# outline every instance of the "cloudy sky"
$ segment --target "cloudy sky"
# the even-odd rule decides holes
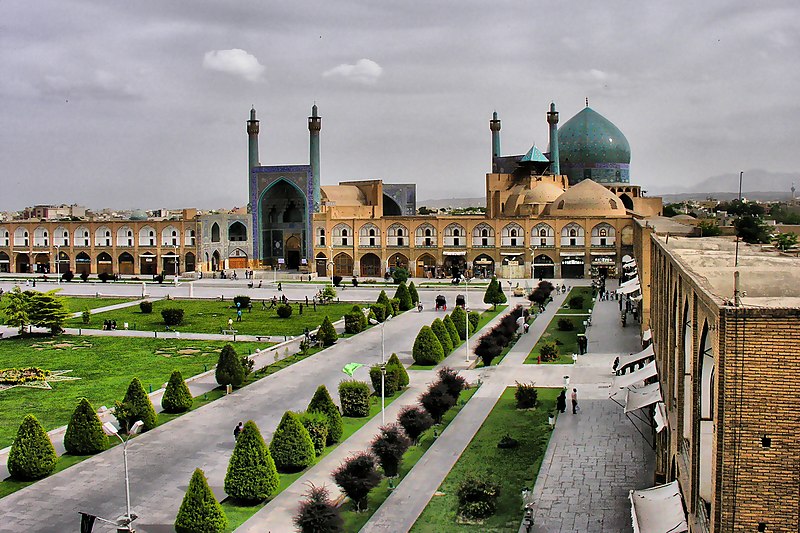
[[[584,100],[624,131],[633,149],[631,180],[655,191],[687,186],[709,176],[753,168],[779,172],[800,171],[800,32],[800,2],[728,0],[645,2],[631,0],[544,2],[466,0],[445,2],[306,1],[302,2],[110,1],[6,0],[0,3],[0,211],[38,203],[78,203],[97,208],[228,207],[246,203],[247,145],[245,122],[253,104],[261,121],[261,164],[308,163],[307,117],[315,101],[322,116],[322,183],[371,178],[417,183],[419,198],[482,196],[490,157],[489,115],[496,109],[503,121],[502,142],[504,153],[524,153],[532,143],[547,149],[546,111],[551,100],[557,103],[563,122],[583,108]]]

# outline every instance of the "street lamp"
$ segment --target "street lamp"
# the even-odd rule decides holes
[[[382,425],[385,425],[385,378],[386,372],[385,349],[385,335],[384,330],[387,322],[392,319],[393,315],[389,314],[381,325],[381,366],[380,364],[381,372],[381,409]],[[370,319],[370,323],[377,326],[378,322],[376,319]]]
[[[60,252],[60,245],[56,244],[55,246],[56,250],[56,262],[57,280],[57,284],[61,285],[60,284]]]
[[[334,269],[335,265],[333,261],[329,261],[327,264],[331,271],[331,277],[332,289],[334,288],[334,284],[333,279],[335,270]]]
[[[119,439],[123,446],[123,456],[126,494],[126,514],[120,519],[120,525],[126,528],[120,530],[134,532],[130,524],[138,517],[131,513],[129,479],[127,457],[127,445],[131,437],[139,433],[144,425],[143,421],[139,420],[132,425],[127,432],[128,436],[125,440],[120,436],[119,431],[111,422],[105,422],[102,426],[103,432],[109,436],[115,436]]]
[[[466,287],[465,292],[465,305],[464,309],[465,313],[465,362],[468,363],[470,362],[469,355],[469,316],[467,309],[468,309],[468,294],[469,280],[473,279],[465,276],[464,278]]]
[[[174,272],[175,275],[174,282],[177,287],[178,282],[179,266],[179,260],[178,262],[179,257],[178,252],[179,247],[178,243],[173,245],[174,249],[174,267],[175,265]]]

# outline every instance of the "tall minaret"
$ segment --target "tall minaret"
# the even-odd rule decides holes
[[[556,110],[555,104],[551,102],[549,111],[547,114],[547,120],[549,124],[549,141],[550,145],[549,150],[549,155],[551,163],[551,173],[554,175],[560,175],[559,149],[558,142],[557,125],[559,121],[559,114]]]
[[[312,114],[308,119],[308,127],[310,134],[310,163],[312,171],[313,187],[313,192],[314,210],[318,211],[321,202],[320,179],[320,153],[319,136],[321,128],[321,118],[318,114],[318,110],[315,103],[312,108]]]
[[[259,160],[258,140],[259,128],[259,122],[256,118],[256,110],[252,107],[250,113],[250,118],[247,122],[247,130],[249,142],[248,178],[248,182],[253,168],[260,165]]]
[[[498,118],[498,113],[495,111],[492,116],[492,120],[490,120],[490,129],[492,133],[492,167],[494,164],[494,157],[501,157],[501,149],[500,138],[501,122]]]

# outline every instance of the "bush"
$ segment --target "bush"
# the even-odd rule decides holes
[[[519,447],[519,440],[512,438],[510,434],[506,433],[500,440],[497,445],[497,448],[502,449],[513,449]]]
[[[323,290],[322,296],[322,300],[325,302],[331,301],[336,298],[337,294],[336,290],[331,286],[326,285]]]
[[[376,469],[375,458],[366,452],[359,452],[346,459],[343,464],[332,473],[335,482],[341,489],[353,502],[357,511],[366,510],[368,493],[380,483],[381,477]]]
[[[468,312],[468,321],[473,332],[476,330],[478,325],[480,321],[480,317],[481,317],[480,313],[475,311]]]
[[[194,472],[182,502],[175,521],[174,528],[177,533],[195,533],[201,531],[205,533],[222,533],[228,528],[228,521],[219,503],[215,498],[208,484],[203,471],[198,468]]]
[[[408,291],[410,295],[412,302],[413,306],[419,303],[419,296],[414,283],[412,280],[408,286]]]
[[[531,302],[543,307],[549,298],[549,294],[548,294],[539,287],[536,287],[528,297]]]
[[[453,348],[452,341],[448,332],[440,318],[436,318],[431,325],[431,329],[435,334],[441,345],[445,356],[452,352]]]
[[[406,406],[399,411],[398,422],[403,428],[406,433],[414,442],[418,442],[419,436],[428,429],[433,426],[434,420],[426,410],[416,406]]]
[[[392,272],[392,278],[395,283],[403,283],[407,281],[409,277],[409,271],[404,268],[395,268]]]
[[[217,366],[215,372],[215,378],[218,384],[223,385],[231,385],[234,387],[241,387],[245,379],[245,371],[242,365],[241,360],[237,355],[235,350],[232,345],[226,344],[222,349],[219,356]]]
[[[151,401],[139,379],[135,377],[129,385],[125,396],[122,402],[115,402],[114,415],[117,419],[125,432],[137,421],[141,420],[144,423],[142,431],[147,431],[157,426],[157,415]]]
[[[503,294],[501,283],[494,276],[487,288],[483,299],[484,303],[491,304],[496,309],[497,304],[506,303],[507,299],[504,293]]]
[[[515,398],[516,402],[516,407],[519,409],[526,409],[535,408],[538,403],[538,392],[533,382],[528,384],[516,382]]]
[[[458,503],[458,514],[464,518],[471,520],[482,520],[494,514],[497,508],[497,501],[500,495],[500,486],[493,482],[470,474],[460,482],[457,493]]]
[[[98,274],[98,278],[102,283],[106,283],[107,282],[111,279],[113,279],[113,275],[106,272],[100,272],[102,273]]]
[[[242,295],[238,295],[233,298],[233,302],[234,306],[240,309],[246,309],[251,304],[251,300],[250,296]]]
[[[286,411],[283,416],[273,436],[269,449],[278,471],[283,472],[297,472],[312,464],[316,456],[313,442],[308,432],[294,412]]]
[[[481,360],[484,366],[490,366],[493,360],[501,354],[504,347],[498,343],[495,336],[490,333],[488,333],[481,337],[478,344],[475,349],[475,353]]]
[[[322,413],[327,416],[328,422],[328,432],[326,440],[327,445],[331,445],[337,442],[341,439],[343,432],[343,424],[341,414],[339,409],[333,402],[327,389],[324,385],[320,385],[317,389],[308,406],[306,411]]]
[[[276,307],[276,313],[278,317],[283,318],[288,318],[292,315],[293,309],[290,304],[281,304]]]
[[[390,357],[387,362],[387,367],[391,366],[398,368],[398,390],[408,386],[409,384],[409,377],[407,372],[404,366],[399,359],[395,352]]]
[[[344,316],[345,322],[345,332],[348,334],[356,334],[362,332],[362,318],[364,315],[360,311],[354,312],[349,313]]]
[[[88,281],[89,277],[89,273],[87,271],[83,271],[80,275],[80,278],[84,283]]]
[[[88,325],[90,323],[91,319],[91,314],[89,310],[90,309],[85,309],[82,313],[81,317],[84,325]]]
[[[458,331],[449,314],[444,317],[442,321],[450,337],[451,342],[454,348],[460,343],[460,339],[458,333]]]
[[[342,281],[342,276],[334,275],[332,278],[333,285],[337,287],[339,287]]]
[[[298,413],[298,417],[301,423],[308,431],[314,445],[315,452],[317,456],[321,455],[325,449],[329,424],[327,416],[321,413],[315,412],[307,412]]]
[[[161,401],[161,405],[164,412],[171,413],[178,413],[187,411],[191,408],[193,401],[192,396],[188,387],[184,380],[180,371],[176,370],[171,375]]]
[[[385,291],[386,290],[381,290],[381,291],[376,301],[376,303],[385,305],[385,304],[389,302],[389,299]]]
[[[578,295],[580,296],[574,296],[570,298],[568,304],[571,309],[582,309],[584,305],[584,300],[583,296]]]
[[[370,311],[374,316],[375,320],[382,323],[385,319],[386,313],[386,306],[383,304],[371,304],[370,307]]]
[[[176,326],[182,323],[184,315],[184,311],[179,308],[164,308],[161,312],[164,322],[167,326]]]
[[[334,344],[338,339],[338,335],[329,317],[326,315],[317,333],[318,337],[322,342],[324,346],[330,346]]]
[[[569,318],[559,318],[557,322],[557,326],[558,330],[563,331],[571,331],[575,329],[575,325],[573,321]]]
[[[369,386],[366,382],[354,380],[345,380],[340,383],[338,388],[342,411],[343,416],[357,418],[368,417],[370,409],[370,391]]]
[[[391,298],[393,299],[390,299],[389,304],[391,307],[391,313],[388,313],[394,316],[398,316],[401,312],[400,303],[399,299],[395,298]]]
[[[256,424],[252,421],[247,421],[244,426],[236,441],[224,481],[224,489],[226,494],[243,502],[252,503],[263,501],[273,495],[279,484],[279,476],[274,462]]]
[[[436,364],[444,359],[444,350],[436,335],[429,326],[423,326],[420,330],[415,340],[412,351],[412,356],[416,364],[427,365]]]
[[[386,477],[394,477],[398,475],[398,470],[404,454],[411,445],[411,441],[403,432],[401,428],[398,424],[392,424],[380,428],[381,432],[374,438],[371,444],[371,450],[377,459]]]
[[[146,314],[152,313],[153,303],[150,301],[145,300],[139,303],[139,306],[141,313]]]
[[[55,450],[45,430],[33,415],[26,415],[18,430],[10,451],[7,462],[7,466],[12,479],[23,481],[30,481],[43,478],[51,474],[55,469],[57,458]]]
[[[406,311],[411,309],[414,305],[411,295],[408,288],[404,282],[400,282],[394,296],[399,302],[399,307],[400,311]]]
[[[441,422],[442,417],[449,409],[455,405],[456,399],[450,395],[448,388],[444,383],[436,382],[431,384],[427,391],[419,397],[419,402],[437,424]]]
[[[73,278],[74,280],[74,274],[71,270],[67,270],[62,274],[61,279],[64,281],[68,282],[72,281]]]
[[[395,365],[391,365],[387,362],[386,367],[386,373],[384,381],[384,393],[385,397],[389,397],[395,394],[399,389],[400,369]],[[375,365],[370,368],[370,377],[374,391],[377,396],[381,396],[381,379],[382,373],[380,365]]]
[[[448,394],[452,396],[455,401],[457,401],[460,394],[466,387],[466,379],[459,375],[457,371],[448,367],[443,367],[438,370],[439,382],[445,386]]]
[[[105,450],[108,446],[108,440],[102,428],[102,424],[91,404],[86,398],[81,398],[73,413],[64,436],[64,445],[66,452],[75,455],[89,455],[98,453]]]
[[[467,336],[467,324],[468,318],[466,317],[466,313],[463,308],[456,306],[453,310],[451,315],[451,319],[457,330],[460,340],[466,340]]]
[[[293,519],[294,524],[300,533],[340,533],[344,531],[344,524],[339,512],[338,506],[330,500],[329,493],[325,487],[317,487],[309,482],[310,488],[305,494],[306,499],[302,500],[299,506],[298,512]]]
[[[546,342],[541,345],[540,351],[540,356],[542,361],[553,361],[558,358],[559,352],[557,345],[553,342]]]

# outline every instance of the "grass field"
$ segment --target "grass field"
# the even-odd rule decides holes
[[[111,408],[115,400],[122,399],[132,378],[137,376],[148,391],[160,388],[168,379],[174,369],[180,370],[186,379],[216,365],[219,350],[224,346],[225,342],[184,341],[138,338],[89,337],[61,336],[57,337],[36,336],[0,340],[0,368],[36,366],[49,370],[71,370],[67,375],[81,378],[74,381],[53,382],[51,390],[16,388],[0,391],[0,448],[10,445],[25,414],[34,414],[48,431],[67,424],[79,398],[86,397],[96,409],[103,405]],[[236,351],[242,355],[265,347],[265,343],[236,343]]]
[[[552,432],[548,423],[548,413],[554,409],[558,389],[539,389],[539,406],[532,410],[517,410],[514,398],[515,388],[509,387],[505,391],[479,430],[438,489],[444,495],[434,496],[415,524],[411,531],[419,533],[459,532],[484,533],[517,531],[522,518],[522,505],[521,490],[523,486],[533,487]],[[482,523],[460,523],[456,518],[458,485],[468,474],[482,478],[489,478],[501,486],[496,513]],[[512,449],[497,449],[497,442],[506,434],[519,441],[519,447]]]
[[[298,303],[292,303],[293,313],[288,319],[279,318],[274,310],[261,310],[261,302],[253,302],[253,308],[251,312],[244,310],[242,314],[242,322],[236,322],[236,310],[231,299],[223,302],[212,300],[162,300],[153,303],[153,312],[146,314],[141,312],[138,306],[92,315],[89,325],[84,325],[80,317],[67,322],[67,327],[101,329],[104,320],[116,320],[118,329],[122,328],[124,323],[129,323],[129,329],[152,331],[165,331],[165,325],[160,311],[166,308],[179,308],[184,310],[184,322],[175,328],[179,332],[212,333],[219,334],[222,329],[228,329],[228,318],[234,319],[233,328],[241,335],[283,335],[294,336],[302,334],[305,328],[312,330],[318,327],[327,314],[333,323],[352,310],[354,303],[332,303],[317,306],[315,312],[313,306],[308,307],[304,305],[303,314],[299,314]]]
[[[86,297],[62,296],[62,299],[70,312],[80,312],[86,309],[94,309],[126,302],[132,300],[125,298],[112,298],[98,297],[100,298]],[[0,301],[0,314],[8,303],[8,298],[4,296]],[[0,322],[5,317],[0,316]]]
[[[571,289],[565,300],[567,303],[572,296],[582,296],[584,301],[583,307],[579,309],[570,309],[565,302],[565,307],[559,309],[525,360],[525,364],[537,364],[541,346],[546,342],[556,341],[559,349],[559,356],[555,361],[541,362],[545,364],[573,364],[572,353],[579,353],[577,335],[585,333],[583,322],[588,316],[589,310],[593,308],[591,287],[576,287]],[[558,320],[562,318],[569,318],[576,327],[571,331],[559,331]]]
[[[342,508],[342,516],[344,520],[344,531],[359,531],[374,513],[390,495],[390,490],[388,486],[388,479],[384,478],[378,486],[370,492],[367,511],[358,513],[346,506]],[[392,481],[395,487],[407,474],[435,442],[434,427],[421,434],[418,444],[410,447],[403,456],[402,462],[398,471],[398,477]],[[435,428],[440,435],[478,389],[472,388],[461,392],[458,403],[443,416],[441,424]]]

